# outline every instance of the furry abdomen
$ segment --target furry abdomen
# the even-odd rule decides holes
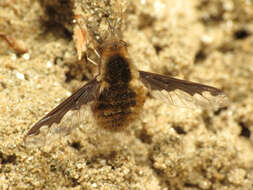
[[[126,126],[137,117],[144,103],[144,94],[142,91],[143,87],[135,83],[136,80],[133,73],[134,72],[129,63],[124,57],[118,56],[113,56],[105,65],[105,73],[102,80],[106,84],[102,91],[98,96],[97,101],[94,102],[93,108],[93,112],[96,119],[98,125],[108,129],[115,130],[119,130]]]

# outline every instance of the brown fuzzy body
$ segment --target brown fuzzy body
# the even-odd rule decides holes
[[[139,82],[138,78],[139,76],[137,71],[132,65],[130,60],[120,54],[115,53],[114,55],[110,55],[103,65],[103,71],[101,81],[103,81],[102,84],[101,91],[93,105],[93,112],[96,119],[98,125],[111,130],[119,130],[128,125],[132,121],[137,118],[143,106],[145,99],[146,94],[144,86]]]

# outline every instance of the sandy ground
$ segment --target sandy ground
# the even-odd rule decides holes
[[[123,39],[130,44],[129,52],[137,67],[143,70],[166,74],[215,86],[224,90],[231,102],[226,109],[216,110],[190,110],[167,106],[159,99],[148,98],[139,119],[123,132],[114,134],[91,125],[92,116],[85,118],[86,125],[83,123],[68,136],[60,139],[48,147],[28,148],[23,143],[24,136],[33,123],[93,76],[97,68],[91,64],[78,64],[74,41],[72,37],[73,31],[72,15],[84,11],[89,1],[67,1],[1,0],[0,5],[0,34],[9,35],[16,38],[16,47],[12,48],[4,40],[0,39],[0,189],[108,189],[112,190],[125,189],[169,190],[177,189],[194,190],[201,189],[230,190],[234,189],[245,190],[253,189],[253,115],[253,2],[249,0],[144,0],[130,1],[125,14],[126,26],[123,32]]]

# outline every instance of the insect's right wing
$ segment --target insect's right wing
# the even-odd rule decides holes
[[[211,107],[217,108],[226,106],[228,102],[227,96],[223,92],[223,91],[214,87],[209,86],[202,84],[174,78],[162,75],[143,71],[139,71],[140,78],[144,85],[150,90],[151,94],[155,97],[161,98],[170,104],[173,105],[184,108],[197,108],[201,107],[208,108],[213,108]]]
[[[87,83],[56,107],[37,122],[36,122],[28,132],[25,137],[25,143],[30,146],[34,146],[41,145],[45,144],[45,141],[49,140],[49,137],[47,140],[47,136],[53,136],[52,132],[58,135],[63,134],[67,134],[72,126],[74,125],[73,122],[79,122],[80,116],[80,110],[82,106],[92,101],[96,98],[100,85],[96,78]]]

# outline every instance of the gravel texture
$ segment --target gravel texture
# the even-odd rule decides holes
[[[253,182],[253,106],[253,1],[246,0],[132,0],[112,8],[98,0],[69,0],[65,1],[55,0],[0,0],[0,34],[15,37],[15,44],[13,48],[0,38],[0,189],[65,189],[140,190],[163,190],[167,189],[202,190],[253,190]],[[88,30],[104,36],[104,27],[97,11],[111,13],[111,18],[124,17],[122,39],[129,43],[129,53],[139,69],[173,76],[214,86],[223,89],[231,102],[226,109],[214,110],[189,110],[166,105],[162,100],[149,97],[146,102],[141,117],[122,133],[112,133],[92,125],[92,116],[88,115],[80,125],[68,136],[61,138],[48,146],[37,148],[27,148],[22,141],[30,126],[79,87],[94,76],[97,70],[95,65],[78,61],[76,49],[76,35],[73,35],[74,28],[78,26],[72,22],[78,16],[80,23],[84,23],[86,17]],[[102,8],[95,10],[96,5]]]

